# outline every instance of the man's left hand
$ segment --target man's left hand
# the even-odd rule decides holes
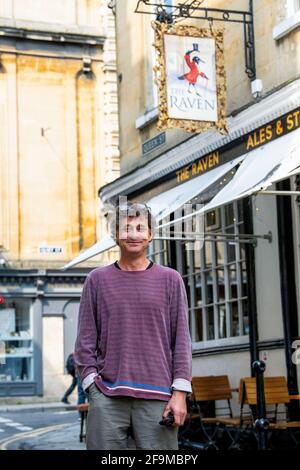
[[[186,392],[182,391],[178,391],[174,390],[172,396],[165,409],[163,414],[163,418],[166,418],[168,416],[169,412],[172,412],[174,416],[174,422],[173,426],[178,426],[178,427],[183,425],[185,421],[187,413],[186,396]]]

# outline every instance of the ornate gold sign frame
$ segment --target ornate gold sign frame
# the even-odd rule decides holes
[[[215,127],[221,134],[227,134],[228,128],[226,118],[226,84],[224,58],[224,48],[223,29],[204,29],[191,26],[175,24],[175,25],[155,21],[151,23],[155,33],[155,41],[154,46],[156,50],[156,63],[154,67],[155,77],[155,82],[158,86],[159,104],[159,114],[157,128],[161,130],[172,128],[180,128],[188,132],[195,133],[200,133]],[[176,119],[168,117],[166,66],[166,62],[164,44],[164,34],[202,38],[214,38],[216,46],[216,81],[218,109],[218,120],[214,122]]]

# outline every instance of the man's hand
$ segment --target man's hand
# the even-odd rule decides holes
[[[185,421],[187,413],[186,396],[186,392],[182,391],[173,391],[173,392],[172,396],[165,409],[163,414],[163,418],[166,418],[168,416],[169,412],[172,412],[174,416],[174,422],[173,426],[178,426],[178,427],[183,425]]]

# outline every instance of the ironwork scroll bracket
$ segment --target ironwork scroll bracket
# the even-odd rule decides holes
[[[175,5],[168,5],[166,0],[164,5],[156,0],[138,0],[135,13],[155,15],[157,21],[173,24],[178,19],[182,19],[186,18],[207,20],[212,28],[213,22],[223,22],[243,24],[244,44],[245,66],[245,72],[251,81],[256,80],[255,47],[254,27],[253,16],[253,0],[249,0],[249,10],[247,11],[222,9],[218,8],[209,8],[198,6],[202,3],[199,1],[193,1],[189,4],[182,3]]]

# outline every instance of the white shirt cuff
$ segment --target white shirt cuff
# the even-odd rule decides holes
[[[86,391],[91,384],[94,383],[94,379],[97,375],[96,373],[92,373],[85,377],[85,378],[82,382],[82,388]]]
[[[188,393],[192,393],[192,391],[191,382],[185,379],[181,379],[179,378],[174,380],[172,385],[172,389],[180,391],[184,391]]]

